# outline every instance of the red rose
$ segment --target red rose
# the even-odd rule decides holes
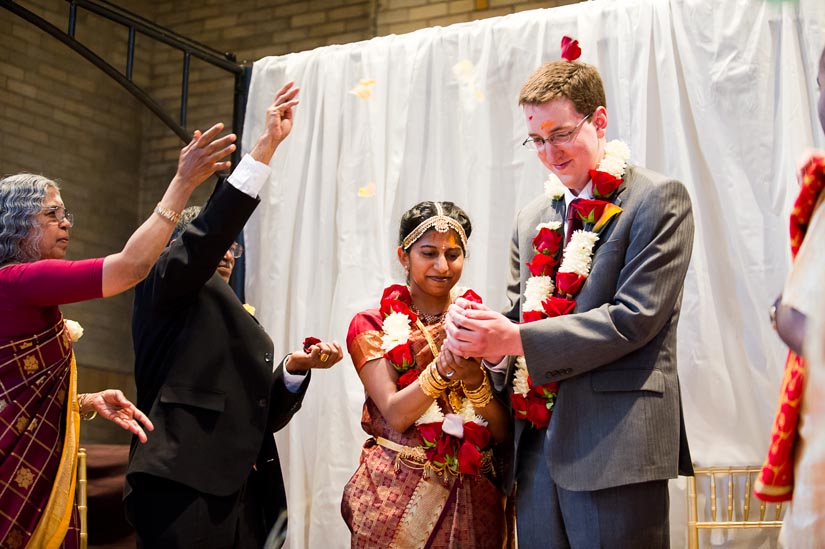
[[[581,50],[578,44],[578,41],[564,35],[561,42],[561,49],[562,51],[561,56],[568,61],[574,61],[579,58],[581,54]]]
[[[431,446],[435,447],[436,443],[442,435],[442,428],[441,423],[429,423],[416,426],[426,446]]]
[[[555,257],[542,254],[536,254],[533,258],[532,264],[531,262],[526,263],[530,271],[533,276],[548,276],[552,275],[554,269],[559,262]]]
[[[559,382],[556,381],[534,387],[534,389],[537,389],[537,394],[547,399],[547,393],[551,393],[554,395],[558,394]]]
[[[458,449],[457,456],[459,466],[458,471],[465,474],[472,475],[477,475],[480,473],[481,459],[481,452],[471,443],[465,441]]]
[[[398,345],[383,355],[393,366],[398,372],[406,372],[414,363],[409,343],[408,343]]]
[[[601,200],[579,199],[571,203],[571,208],[584,225],[594,225],[601,217],[604,209],[609,203]]]
[[[400,376],[397,382],[398,389],[402,389],[414,383],[418,378],[421,372],[422,371],[415,368],[410,368]]]
[[[310,353],[310,347],[317,344],[321,342],[321,340],[315,337],[309,336],[303,340],[302,344],[304,353]]]
[[[527,416],[530,421],[538,428],[546,427],[549,423],[550,417],[550,411],[547,409],[546,402],[543,398],[528,398],[528,407]]]
[[[582,285],[586,279],[585,277],[573,272],[558,272],[556,275],[556,287],[559,292],[560,293],[567,296],[572,296],[577,294],[581,288]]]
[[[482,299],[477,293],[470,289],[467,289],[460,297],[465,299],[474,303],[482,303]]]
[[[523,315],[523,322],[526,323],[537,321],[542,319],[546,317],[542,311],[524,311],[522,317]]]
[[[543,227],[533,240],[533,245],[536,252],[545,255],[549,255],[556,256],[560,250],[563,235],[561,230],[552,230],[546,227]]]
[[[511,393],[510,397],[512,408],[514,412],[514,416],[518,419],[525,419],[527,416],[527,409],[528,411],[527,401],[525,397],[519,394],[515,393]]]
[[[553,317],[566,315],[574,309],[576,304],[575,300],[552,296],[542,302],[542,306],[547,316],[551,318]]]
[[[448,463],[448,458],[453,456],[454,452],[454,437],[449,436],[443,434],[437,439],[435,448],[426,452],[429,460],[434,464],[439,465],[443,465]]]
[[[400,301],[408,305],[412,303],[411,298],[408,288],[404,285],[394,284],[385,289],[381,299],[382,301],[387,300],[395,300]]]
[[[592,182],[592,189],[594,197],[598,199],[610,199],[622,182],[623,180],[620,178],[615,177],[608,173],[596,170],[591,170],[589,171]]]
[[[409,308],[407,304],[402,301],[389,299],[381,300],[380,310],[381,314],[385,317],[389,316],[391,313],[396,312],[404,314],[410,318],[410,322],[414,324],[418,316]]]
[[[473,444],[480,449],[485,448],[489,442],[490,438],[490,431],[485,427],[476,423],[471,421],[464,424],[464,440]]]

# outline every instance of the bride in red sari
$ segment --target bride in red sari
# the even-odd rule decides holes
[[[510,418],[505,408],[493,395],[488,375],[477,360],[454,356],[440,348],[444,340],[444,314],[455,296],[481,300],[472,290],[456,290],[462,271],[471,224],[465,213],[451,202],[422,202],[405,213],[401,221],[398,258],[408,275],[408,286],[394,285],[385,290],[378,308],[358,313],[351,322],[347,338],[348,349],[367,393],[361,424],[370,437],[364,445],[359,467],[345,487],[341,512],[352,533],[352,547],[449,548],[497,548],[511,546],[512,523],[506,498],[496,483],[497,469],[492,448],[510,438]]]
[[[180,212],[194,189],[216,171],[227,168],[229,163],[219,161],[233,150],[234,134],[215,139],[224,126],[220,123],[204,133],[196,132],[192,141],[181,151],[177,173],[152,215],[134,233],[121,252],[101,258],[78,261],[64,261],[74,217],[64,206],[57,184],[41,175],[17,174],[0,180],[0,510],[0,538],[2,547],[44,549],[79,546],[75,500],[76,457],[79,440],[78,421],[98,414],[147,441],[145,431],[153,428],[147,417],[117,390],[76,395],[76,366],[68,329],[58,305],[120,294],[144,279],[168,241]]]

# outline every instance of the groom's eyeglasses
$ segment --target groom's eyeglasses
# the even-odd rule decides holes
[[[556,146],[566,144],[572,141],[584,122],[591,118],[593,113],[590,113],[581,120],[573,129],[568,131],[555,133],[546,138],[536,136],[528,138],[521,144],[529,150],[534,151],[540,150],[547,144]]]

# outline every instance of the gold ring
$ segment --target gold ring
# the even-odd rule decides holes
[[[329,354],[325,352],[320,354],[320,361],[324,363],[329,359]]]

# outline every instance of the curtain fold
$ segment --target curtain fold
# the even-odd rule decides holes
[[[688,433],[694,459],[699,465],[760,464],[766,451],[781,379],[784,349],[767,322],[767,308],[781,290],[788,270],[787,219],[796,190],[795,162],[807,147],[824,145],[816,113],[818,55],[825,43],[825,4],[818,0],[771,2],[756,0],[599,0],[319,49],[258,60],[254,66],[242,145],[248,151],[262,130],[265,110],[284,81],[294,80],[302,87],[294,131],[274,157],[272,182],[262,192],[262,203],[247,227],[247,297],[281,352],[297,349],[306,335],[343,342],[350,318],[359,310],[376,306],[385,285],[404,280],[395,253],[400,214],[420,200],[452,200],[467,211],[474,225],[461,284],[475,289],[494,309],[504,306],[510,231],[517,210],[542,191],[547,169],[520,144],[527,135],[517,97],[521,84],[539,63],[560,58],[560,38],[567,34],[580,40],[584,61],[598,66],[606,87],[609,118],[608,139],[621,138],[631,147],[632,161],[683,180],[692,196],[697,236],[685,289],[679,335],[679,367]],[[301,411],[278,436],[290,508],[288,547],[348,547],[349,535],[338,510],[343,486],[357,467],[360,445],[366,437],[359,425],[363,388],[348,358],[330,370],[316,372]],[[686,514],[682,481],[672,482],[671,526],[674,547],[684,546]],[[730,547],[756,547],[768,542],[763,534],[714,533],[714,541]]]

